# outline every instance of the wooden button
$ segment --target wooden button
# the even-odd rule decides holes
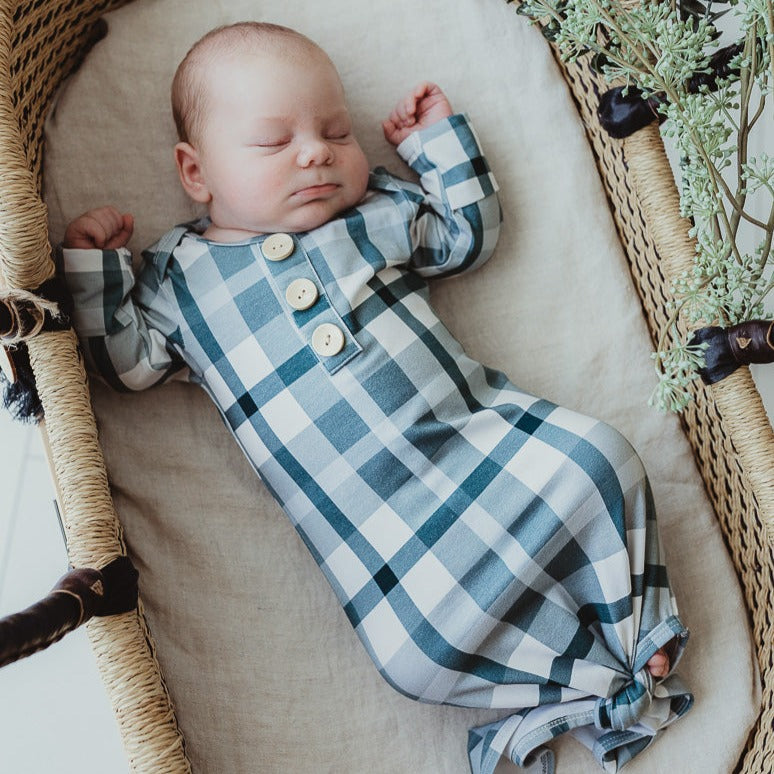
[[[270,235],[264,242],[261,247],[261,251],[266,259],[272,261],[282,261],[291,255],[294,250],[294,246],[293,239],[288,234],[280,233]]]
[[[340,328],[333,324],[329,323],[323,323],[315,329],[312,335],[312,345],[317,354],[328,357],[338,354],[343,349],[345,342],[345,338],[343,333]]]
[[[293,309],[301,311],[310,308],[316,301],[319,294],[316,286],[311,280],[304,278],[299,278],[290,283],[286,291],[285,296],[288,303]]]

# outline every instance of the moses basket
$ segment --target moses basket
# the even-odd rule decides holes
[[[54,274],[42,190],[44,121],[58,86],[76,69],[101,33],[99,18],[106,12],[127,4],[124,0],[0,0],[0,285],[9,290],[35,290]],[[774,435],[749,371],[746,367],[710,388],[694,383],[695,400],[682,415],[683,425],[742,587],[754,636],[763,690],[762,708],[736,770],[755,774],[774,771],[774,561],[772,557],[774,511]],[[576,63],[560,65],[585,128],[651,336],[658,341],[667,322],[671,280],[693,264],[694,247],[679,214],[678,196],[658,128],[653,124],[624,140],[613,140],[601,130],[595,113],[599,95],[606,87],[584,58]],[[72,566],[101,568],[127,551],[115,512],[75,334],[69,330],[39,332],[26,341],[46,419],[41,425],[49,453]],[[147,772],[181,772],[190,770],[186,749],[161,670],[141,600],[132,612],[92,619],[87,626],[96,659],[111,698],[132,770]]]

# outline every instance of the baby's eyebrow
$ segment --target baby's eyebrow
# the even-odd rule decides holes
[[[271,128],[284,126],[289,121],[289,117],[277,116],[260,117],[255,121],[256,125],[265,126]]]
[[[285,116],[281,115],[271,116],[270,115],[257,117],[251,125],[254,131],[261,132],[283,132],[298,119],[294,116]],[[333,124],[343,123],[350,124],[351,120],[349,112],[345,107],[331,112],[324,112],[313,116],[314,122],[320,126],[324,127]]]
[[[351,118],[348,110],[339,110],[333,113],[322,115],[320,123],[324,126],[330,126],[332,125],[339,126],[345,123],[348,127],[351,123]]]

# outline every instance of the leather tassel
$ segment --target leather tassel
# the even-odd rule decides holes
[[[37,423],[43,416],[43,408],[37,392],[34,376],[30,363],[27,347],[24,343],[20,343],[9,349],[6,353],[13,366],[13,374],[10,375],[0,368],[0,390],[2,394],[2,404],[11,414],[14,419],[24,422]]]

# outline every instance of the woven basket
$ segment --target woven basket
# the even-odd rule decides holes
[[[0,287],[34,290],[54,273],[47,233],[46,211],[40,197],[43,150],[43,122],[54,92],[77,66],[100,33],[99,15],[125,4],[127,0],[0,0]],[[707,391],[697,385],[695,401],[683,415],[683,423],[743,588],[754,633],[763,685],[763,708],[736,770],[754,774],[774,771],[774,675],[772,648],[774,637],[774,598],[771,548],[774,525],[774,435],[747,367]],[[653,339],[658,340],[666,323],[671,278],[692,265],[694,251],[686,222],[679,218],[678,197],[657,128],[652,125],[624,141],[610,140],[600,129],[594,112],[601,83],[585,62],[561,67],[586,129]],[[84,374],[73,331],[39,334],[27,343],[46,417],[45,432],[73,566],[101,567],[126,550],[112,504]],[[153,642],[140,605],[136,612],[89,621],[88,632],[118,720],[132,772],[190,772],[183,740],[156,660]]]

